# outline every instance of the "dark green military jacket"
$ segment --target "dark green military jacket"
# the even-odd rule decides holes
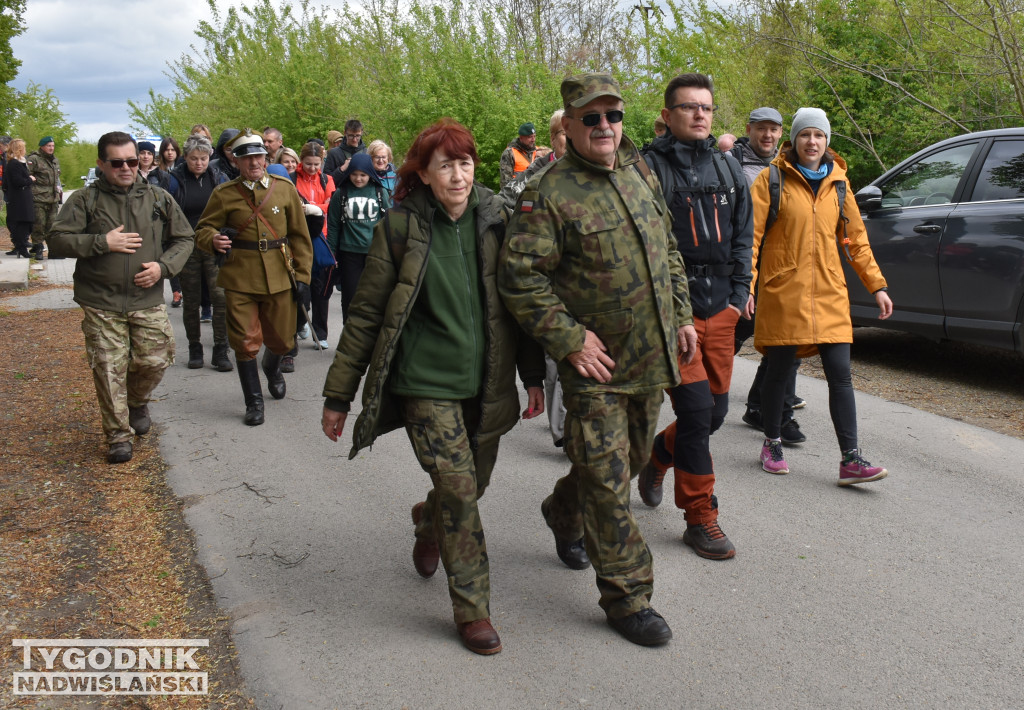
[[[431,248],[433,212],[427,186],[415,189],[377,225],[358,288],[323,389],[327,408],[348,412],[348,404],[354,399],[364,373],[368,373],[363,387],[362,410],[353,429],[352,459],[360,449],[371,446],[376,437],[402,426],[401,408],[388,389],[388,380],[399,341],[421,289]],[[481,399],[481,416],[477,431],[469,433],[472,444],[489,445],[514,426],[519,416],[519,399],[515,385],[516,366],[525,386],[540,386],[545,371],[542,349],[523,335],[503,305],[497,286],[496,273],[504,223],[500,199],[486,188],[477,184],[476,233],[484,307],[486,344]]]
[[[60,180],[60,166],[59,161],[56,157],[38,151],[34,151],[25,158],[31,176],[36,177],[31,187],[34,203],[51,205],[56,204],[60,201],[62,192]]]
[[[507,306],[527,334],[536,339],[558,364],[561,383],[567,393],[613,391],[629,393],[673,386],[679,378],[676,356],[678,327],[692,323],[686,276],[671,229],[670,218],[656,177],[648,170],[631,141],[623,135],[613,170],[585,161],[570,143],[566,155],[534,176],[523,191],[510,222],[499,274],[499,285]],[[586,329],[593,331],[603,342],[615,364],[611,381],[605,385],[581,376],[565,359],[568,354],[583,350]]]
[[[177,203],[167,192],[138,178],[128,191],[112,185],[102,176],[90,186],[75,191],[61,209],[47,238],[52,256],[73,257],[77,259],[74,274],[74,300],[81,305],[119,313],[133,312],[161,305],[164,301],[162,280],[146,289],[135,286],[134,278],[143,263],[159,262],[164,279],[178,274],[184,266],[194,246],[193,231]],[[124,232],[140,233],[143,245],[132,254],[110,251],[105,234],[123,224]]]

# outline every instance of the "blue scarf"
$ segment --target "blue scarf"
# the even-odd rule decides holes
[[[798,163],[796,167],[800,170],[803,175],[810,181],[820,181],[829,175],[832,166],[831,162],[825,162],[823,161],[817,170],[812,170]]]

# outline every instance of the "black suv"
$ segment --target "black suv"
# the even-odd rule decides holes
[[[912,332],[936,339],[946,339],[1024,352],[1022,325],[1024,318],[1024,127],[972,133],[939,142],[913,155],[858,192],[856,196],[876,259],[887,281],[895,310],[889,321],[877,320],[877,306],[847,263],[844,267],[850,289],[851,311],[854,325],[883,327]]]

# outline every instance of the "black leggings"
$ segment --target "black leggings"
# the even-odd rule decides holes
[[[856,408],[850,368],[850,343],[817,344],[829,389],[829,408],[840,449],[845,452],[857,448]],[[797,346],[773,346],[765,348],[764,357],[766,368],[765,378],[762,387],[762,420],[766,437],[776,439],[780,437],[781,423],[787,382],[790,374],[790,369],[795,358]]]

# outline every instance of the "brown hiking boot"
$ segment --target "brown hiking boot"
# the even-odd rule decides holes
[[[431,578],[435,573],[439,563],[440,555],[439,546],[436,540],[430,540],[416,537],[413,552],[413,560],[416,571],[424,578]],[[412,507],[412,519],[415,526],[420,522],[425,502],[419,502]]]
[[[688,525],[683,537],[683,542],[693,548],[696,554],[707,559],[722,560],[734,557],[736,552],[735,548],[716,521],[712,522],[694,525]]]
[[[638,477],[638,488],[642,501],[649,507],[656,507],[661,504],[663,497],[663,483],[667,469],[659,472],[652,458],[645,464]]]
[[[458,632],[464,646],[475,653],[482,655],[492,655],[498,653],[503,649],[500,639],[489,618],[457,624]]]

